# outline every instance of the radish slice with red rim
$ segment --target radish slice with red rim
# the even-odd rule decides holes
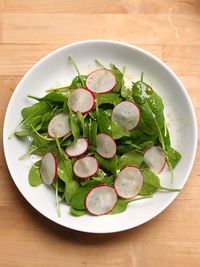
[[[152,146],[145,151],[144,156],[144,161],[152,171],[158,174],[162,171],[165,165],[166,161],[165,155],[161,147],[157,146]]]
[[[95,98],[94,96],[88,89],[84,88],[78,88],[71,92],[68,99],[69,104],[72,110],[73,111],[75,112],[86,113],[92,110],[95,104]]]
[[[117,201],[117,195],[114,188],[110,186],[106,185],[99,185],[95,187],[94,187],[90,190],[86,196],[85,201],[85,206],[86,208],[91,214],[96,215],[102,215],[107,213],[111,211],[115,205]]]
[[[86,80],[86,85],[89,90],[95,93],[99,94],[106,93],[110,91],[115,87],[116,83],[116,79],[114,75],[110,70],[104,69],[98,69],[89,74]]]
[[[68,146],[65,150],[66,154],[70,157],[76,157],[81,155],[87,151],[88,147],[88,141],[84,138],[78,138],[76,142]]]
[[[69,133],[70,131],[70,127],[68,119],[68,115],[64,113],[60,113],[56,115],[51,119],[51,120],[48,125],[48,132],[49,136],[55,138],[55,135],[59,138],[63,137]]]
[[[104,158],[105,158],[109,159],[114,157],[116,153],[116,149],[117,149],[115,141],[108,135],[104,133],[99,133],[96,137],[96,150],[98,154]]]
[[[48,185],[52,184],[56,177],[57,173],[57,163],[56,159],[52,153],[50,152],[49,152],[45,154],[42,159],[40,169],[40,175],[44,183]]]
[[[119,196],[126,199],[132,198],[137,195],[140,191],[143,185],[143,176],[139,169],[137,167],[129,166],[125,168],[120,172],[115,180],[114,185],[116,191]]]
[[[73,166],[73,171],[76,176],[80,178],[85,178],[85,179],[90,177],[96,174],[96,173],[98,169],[98,163],[96,159],[94,157],[90,156],[86,156],[81,158],[77,160],[76,160]]]
[[[129,101],[122,101],[114,107],[112,114],[112,120],[117,123],[124,129],[129,131],[134,129],[138,124],[140,119],[140,112],[138,108],[133,102]]]

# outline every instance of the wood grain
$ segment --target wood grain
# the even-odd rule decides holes
[[[0,0],[0,133],[2,137],[2,131],[4,116],[8,102],[19,81],[26,71],[42,57],[51,51],[73,41],[98,38],[115,39],[135,44],[153,53],[169,65],[178,75],[184,84],[192,100],[196,112],[198,125],[200,125],[200,6],[199,0],[168,0],[164,1],[150,0],[123,0],[84,0],[45,0]],[[146,224],[131,230],[120,233],[104,235],[86,234],[66,229],[52,223],[37,213],[24,199],[14,185],[7,169],[3,153],[3,146],[1,141],[0,148],[0,207],[1,211],[0,220],[0,266],[7,267],[22,267],[31,266],[46,267],[64,266],[83,267],[127,267],[161,267],[196,267],[200,266],[200,196],[199,192],[200,184],[200,160],[199,145],[194,167],[186,184],[177,198],[164,212]]]
[[[171,0],[158,1],[156,0],[98,0],[90,0],[84,1],[83,5],[81,1],[74,0],[70,1],[62,0],[38,0],[34,1],[34,6],[31,1],[25,0],[6,0],[6,12],[23,12],[25,13],[30,11],[36,13],[72,13],[109,14],[161,14],[166,14],[170,13],[177,14],[200,14],[200,2],[197,0],[182,1],[182,0],[177,1]]]
[[[200,16],[196,15],[155,15],[145,15],[137,14],[133,16],[128,14],[112,14],[108,15],[102,14],[68,14],[67,16],[64,14],[27,14],[19,13],[15,14],[11,13],[5,13],[4,17],[2,43],[65,43],[65,44],[79,40],[86,39],[116,39],[129,42],[134,44],[155,45],[181,45],[186,42],[187,45],[200,45],[200,33],[199,29],[200,21]]]

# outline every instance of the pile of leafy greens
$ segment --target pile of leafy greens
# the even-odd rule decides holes
[[[28,96],[38,102],[21,110],[22,121],[13,134],[20,139],[28,138],[32,140],[29,149],[26,154],[21,157],[22,159],[32,154],[43,156],[48,152],[52,152],[58,160],[58,170],[57,177],[52,186],[56,194],[56,202],[58,213],[60,215],[59,202],[66,202],[70,207],[71,214],[78,216],[84,215],[87,211],[84,202],[86,195],[91,188],[100,184],[107,184],[113,186],[114,180],[120,169],[130,165],[139,167],[144,177],[144,184],[139,194],[140,196],[130,200],[118,198],[116,205],[110,213],[115,214],[125,211],[129,202],[150,197],[158,190],[170,191],[177,191],[178,189],[163,188],[160,182],[159,177],[148,168],[144,161],[144,151],[148,148],[155,145],[162,147],[165,154],[168,165],[172,173],[181,156],[171,145],[169,132],[165,122],[163,101],[159,95],[154,91],[150,85],[143,81],[143,73],[140,80],[132,83],[132,88],[126,88],[124,80],[124,73],[119,70],[115,65],[111,64],[110,70],[115,76],[117,82],[115,87],[111,92],[103,94],[96,94],[96,103],[94,109],[87,114],[75,113],[70,110],[68,103],[68,96],[71,91],[80,87],[86,87],[86,76],[79,73],[72,81],[70,85],[65,87],[50,89],[46,95],[41,98]],[[72,168],[76,158],[70,158],[64,153],[64,149],[82,136],[88,139],[89,145],[87,154],[92,155],[96,158],[100,166],[95,176],[85,179],[81,179],[74,176]],[[116,123],[111,120],[111,114],[114,106],[123,100],[128,100],[133,102],[139,107],[141,116],[138,126],[134,129],[130,131],[124,130]],[[58,139],[53,139],[48,136],[47,128],[50,121],[55,115],[63,112],[68,114],[71,131],[66,137]],[[117,147],[117,154],[111,159],[105,159],[96,153],[96,134],[102,132],[109,134],[116,141]],[[39,171],[41,159],[33,164],[30,170],[28,179],[31,186],[39,186],[42,182]]]

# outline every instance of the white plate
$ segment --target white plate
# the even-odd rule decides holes
[[[139,79],[141,72],[144,71],[146,81],[151,83],[155,89],[163,99],[165,106],[165,113],[172,140],[172,145],[182,154],[182,158],[174,172],[174,182],[171,186],[171,180],[168,172],[163,172],[161,176],[161,181],[165,186],[177,188],[183,187],[190,173],[195,157],[197,142],[197,128],[195,114],[189,97],[185,89],[177,77],[167,66],[154,56],[143,50],[127,44],[111,41],[96,40],[92,41],[85,41],[72,44],[59,49],[49,54],[32,67],[25,75],[18,85],[12,96],[6,112],[3,136],[5,156],[10,173],[17,187],[22,194],[31,205],[42,214],[51,220],[59,224],[69,228],[81,231],[95,233],[107,233],[120,231],[132,228],[142,224],[153,218],[165,209],[176,197],[178,193],[164,193],[160,192],[156,193],[152,199],[143,200],[130,204],[126,212],[118,215],[106,215],[97,217],[89,215],[78,217],[74,217],[69,214],[69,208],[65,204],[61,205],[61,218],[57,216],[55,205],[55,195],[53,191],[47,187],[43,185],[34,188],[29,185],[28,180],[28,172],[30,167],[35,159],[34,156],[20,162],[18,158],[27,151],[28,144],[21,141],[14,137],[10,140],[7,138],[17,125],[21,119],[20,114],[20,110],[34,102],[26,97],[29,93],[36,96],[43,96],[46,89],[60,85],[68,84],[76,74],[74,68],[67,60],[69,55],[73,56],[79,67],[81,73],[86,74],[96,67],[93,60],[98,59],[106,65],[113,63],[122,68],[125,64],[127,71],[126,76],[127,80],[135,80]]]

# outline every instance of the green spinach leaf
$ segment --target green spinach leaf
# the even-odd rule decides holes
[[[108,93],[104,94],[96,94],[96,97],[95,95],[98,105],[99,106],[103,104],[109,104],[114,105],[114,106],[118,104],[122,99],[118,94],[114,93]]]
[[[151,195],[157,191],[158,189],[161,190],[172,192],[176,192],[181,190],[180,189],[170,188],[168,188],[161,186],[159,177],[158,176],[148,169],[143,169],[142,172],[144,179],[144,183],[142,188],[140,192],[140,195]]]
[[[28,181],[29,179],[29,184],[32,186],[37,186],[43,183],[39,172],[40,167],[41,163],[41,159],[40,161],[35,162],[32,166],[29,172]]]
[[[123,73],[113,64],[111,64],[111,71],[114,75],[116,79],[116,84],[113,90],[118,93],[118,91],[119,93],[121,89],[124,84]]]
[[[34,96],[29,95],[28,97],[34,99],[38,101],[48,101],[52,104],[62,103],[63,104],[66,100],[66,96],[63,94],[59,92],[52,92],[48,94],[41,98]]]
[[[145,199],[153,197],[151,196],[146,196],[144,197],[139,197],[132,199],[118,199],[114,207],[110,213],[108,214],[119,214],[125,211],[126,211],[127,207],[129,203]]]
[[[42,101],[44,102],[40,102],[32,105],[33,106],[27,107],[22,109],[21,114],[24,120],[25,119],[26,119],[31,116],[42,115],[47,112],[50,111],[51,111],[52,107],[50,103],[46,101]]]
[[[95,157],[99,163],[101,167],[110,173],[114,175],[118,174],[117,173],[117,159],[115,155],[112,159],[105,159],[96,153],[95,152]]]
[[[79,185],[77,181],[73,179],[72,164],[71,159],[61,158],[58,163],[58,175],[60,179],[64,182],[66,186],[65,187],[65,199],[67,203],[68,204],[69,204],[72,197],[75,194],[79,187]]]
[[[133,150],[129,151],[121,156],[118,160],[117,168],[120,169],[121,169],[127,166],[131,166],[130,165],[139,167],[143,161],[144,160],[144,156],[142,152],[138,150]]]
[[[165,152],[167,155],[169,161],[173,169],[175,168],[179,161],[180,161],[181,157],[180,153],[173,148],[169,146],[166,146],[166,152]]]
[[[117,123],[113,121],[111,121],[112,137],[114,140],[119,139],[125,136],[130,136],[130,132],[125,130]]]
[[[72,207],[70,207],[70,213],[74,216],[75,216],[79,217],[84,215],[88,213],[87,212],[86,210],[78,210]]]

